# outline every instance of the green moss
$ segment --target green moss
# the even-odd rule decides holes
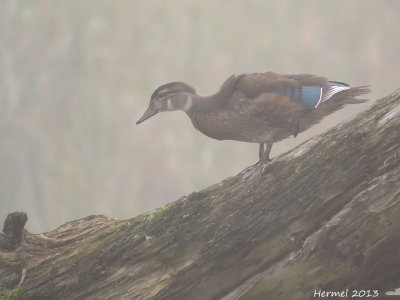
[[[144,216],[143,223],[146,225],[148,225],[153,222],[161,219],[164,218],[165,214],[171,210],[173,207],[174,209],[176,205],[173,203],[171,204],[169,204],[150,212]]]
[[[6,291],[1,295],[0,300],[22,300],[26,298],[26,293],[20,288],[14,288],[16,289]]]

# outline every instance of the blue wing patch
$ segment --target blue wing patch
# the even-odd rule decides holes
[[[320,99],[321,93],[322,91],[320,86],[303,86],[299,88],[292,88],[288,89],[287,94],[288,97],[294,102],[296,102],[302,105],[304,109],[314,109],[315,107],[318,103]]]
[[[304,86],[302,87],[301,88],[301,93],[300,102],[305,109],[314,109],[317,105],[320,99],[322,91],[322,88],[319,86]]]
[[[287,91],[286,96],[290,98],[294,102],[296,102],[302,105],[304,109],[309,110],[316,108],[319,104],[330,99],[333,95],[339,92],[350,88],[347,84],[339,82],[330,81],[322,86],[303,86],[299,88],[289,88]]]

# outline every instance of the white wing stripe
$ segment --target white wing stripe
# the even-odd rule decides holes
[[[316,105],[315,106],[316,109],[317,107],[320,103],[322,98],[323,92],[322,86],[320,89],[320,94],[319,99]]]

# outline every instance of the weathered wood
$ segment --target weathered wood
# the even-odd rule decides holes
[[[378,291],[380,299],[386,298],[385,292],[400,286],[400,92],[395,92],[352,120],[308,141],[295,149],[276,158],[265,167],[253,165],[240,173],[202,191],[193,193],[155,211],[125,220],[116,220],[101,216],[92,216],[65,224],[53,231],[38,235],[27,233],[19,247],[13,251],[0,248],[0,290],[11,289],[18,285],[24,269],[27,274],[20,286],[27,292],[29,299],[299,299],[312,299],[315,291],[339,291],[361,289]]]
[[[15,212],[9,214],[6,219],[4,223],[3,230],[4,235],[0,235],[0,249],[13,250],[19,245],[22,239],[23,232],[25,224],[28,220],[26,212]]]

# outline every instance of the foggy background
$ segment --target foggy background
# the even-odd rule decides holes
[[[337,1],[215,1],[180,1],[176,0],[126,1],[79,0],[59,1],[30,1],[2,0],[0,7],[0,223],[10,211],[20,210],[28,212],[27,229],[33,232],[48,231],[68,221],[94,214],[104,214],[110,217],[127,218],[158,207],[237,173],[258,160],[258,145],[229,141],[220,142],[209,138],[196,131],[184,112],[162,113],[135,127],[135,122],[146,109],[151,94],[159,85],[172,81],[184,81],[194,86],[201,95],[215,93],[224,80],[233,73],[272,71],[286,73],[313,73],[354,85],[371,84],[373,91],[369,99],[379,98],[400,87],[399,75],[400,65],[400,1],[345,0]],[[349,107],[331,116],[307,132],[273,145],[272,156],[289,150],[306,139],[348,118],[370,104]]]

